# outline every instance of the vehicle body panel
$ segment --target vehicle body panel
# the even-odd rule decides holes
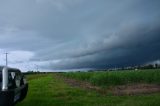
[[[28,89],[28,83],[25,81],[23,80],[25,79],[23,75],[19,69],[4,67],[0,67],[0,106],[12,106],[18,102],[21,101],[26,97]]]

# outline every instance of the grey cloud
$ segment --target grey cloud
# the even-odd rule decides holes
[[[66,0],[26,0],[15,0],[11,1],[5,0],[0,0],[0,49],[32,51],[35,55],[30,61],[31,62],[39,64],[39,60],[45,61],[45,66],[42,64],[40,64],[41,67],[47,69],[55,69],[59,70],[63,69],[79,69],[83,68],[88,69],[97,69],[110,67],[117,66],[124,66],[138,64],[143,64],[147,62],[152,61],[159,59],[160,46],[159,41],[160,41],[159,32],[160,25],[159,21],[160,15],[159,7],[160,3],[158,0],[124,0],[120,1],[114,0],[103,0],[99,1],[95,0]]]
[[[51,68],[60,69],[72,69],[87,68],[99,69],[100,68],[107,68],[115,66],[119,66],[138,65],[146,63],[148,61],[153,61],[160,58],[159,53],[160,45],[159,41],[160,39],[159,35],[160,33],[159,26],[157,26],[150,28],[152,26],[148,25],[148,27],[144,26],[136,26],[129,28],[129,27],[125,30],[122,30],[122,32],[119,32],[119,35],[114,35],[118,37],[117,39],[115,36],[110,44],[104,43],[103,42],[104,39],[101,39],[101,43],[97,41],[97,45],[92,44],[92,48],[76,52],[76,49],[75,52],[71,50],[71,56],[73,57],[65,56],[69,58],[62,58],[60,62],[51,64],[50,66]],[[129,31],[126,35],[126,30],[127,30],[130,30]],[[64,54],[59,54],[62,55],[66,55]],[[82,47],[85,48],[85,47],[86,46]]]

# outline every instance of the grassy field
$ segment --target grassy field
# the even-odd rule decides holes
[[[131,96],[107,96],[101,95],[93,91],[90,91],[79,88],[75,88],[68,85],[62,80],[55,77],[55,74],[44,74],[39,75],[30,75],[26,77],[29,79],[29,91],[27,96],[25,100],[20,103],[19,103],[15,106],[160,106],[160,93],[143,95]]]
[[[135,70],[129,71],[130,70],[126,71],[118,71],[102,72],[75,72],[63,73],[62,75],[69,78],[73,78],[78,80],[87,81],[93,84],[93,85],[104,86],[113,86],[117,85],[134,84],[139,83],[156,84],[160,84],[160,70],[158,69],[156,70],[143,70],[133,71]]]

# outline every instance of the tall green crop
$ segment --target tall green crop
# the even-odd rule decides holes
[[[149,83],[160,84],[160,70],[156,69],[158,70],[140,70],[136,71],[132,70],[124,71],[117,71],[101,72],[74,72],[64,73],[63,76],[76,79],[79,80],[87,81],[95,85],[103,86],[116,85],[120,85],[136,83]]]

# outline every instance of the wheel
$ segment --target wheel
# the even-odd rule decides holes
[[[24,85],[26,86],[21,90],[20,98],[19,101],[21,101],[26,97],[28,89],[28,84]]]

